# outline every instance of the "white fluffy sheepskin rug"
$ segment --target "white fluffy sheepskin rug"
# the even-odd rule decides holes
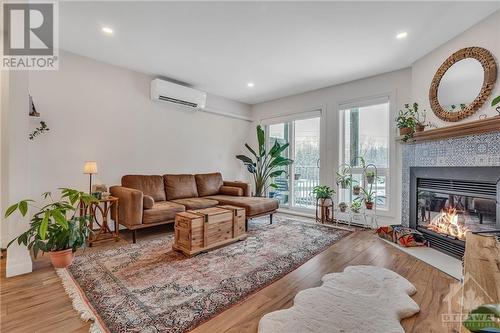
[[[416,292],[416,288],[407,280],[393,271],[383,268],[372,266],[349,266],[341,273],[333,273],[325,275],[322,279],[323,283],[320,287],[303,290],[296,295],[293,306],[288,309],[276,311],[263,316],[259,324],[259,333],[303,333],[307,332],[322,333],[326,332],[351,333],[364,332],[377,333],[405,333],[400,324],[400,320],[411,316],[419,312],[419,307],[410,296]]]

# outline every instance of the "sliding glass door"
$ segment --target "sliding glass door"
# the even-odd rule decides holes
[[[319,169],[320,159],[320,117],[314,117],[269,125],[267,126],[268,140],[268,146],[271,147],[277,139],[281,143],[290,143],[290,147],[283,153],[288,157],[294,160],[293,165],[287,168],[287,173],[275,179],[274,182],[278,187],[270,191],[269,196],[277,198],[280,202],[281,206],[292,208],[313,209],[315,206],[315,202],[311,192],[314,186],[319,185],[320,175]]]
[[[293,184],[294,194],[292,197],[292,206],[299,208],[315,208],[315,199],[311,194],[313,187],[319,185],[320,175],[319,171],[320,155],[320,117],[314,118],[294,121],[294,158],[294,162],[292,166],[293,172]]]

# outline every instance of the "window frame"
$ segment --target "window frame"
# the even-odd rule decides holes
[[[393,182],[390,179],[396,175],[395,162],[395,157],[394,134],[392,130],[393,106],[393,101],[392,94],[388,93],[375,96],[352,100],[338,105],[338,117],[339,121],[338,125],[339,131],[339,165],[346,163],[350,165],[346,159],[346,142],[345,138],[346,128],[345,110],[387,103],[388,105],[388,115],[387,119],[388,123],[388,167],[377,167],[377,175],[385,177],[385,206],[377,206],[377,211],[387,216],[393,216],[394,199],[391,193],[396,193]],[[351,171],[353,175],[362,174],[362,168],[358,167],[352,167]],[[341,201],[340,192],[337,196],[337,204]],[[335,173],[333,178],[337,179]]]
[[[295,128],[294,121],[316,118],[320,118],[320,134],[319,138],[320,148],[320,184],[322,180],[322,174],[323,162],[325,159],[325,141],[324,118],[323,116],[325,107],[316,107],[305,111],[264,119],[259,122],[264,128],[266,149],[270,149],[269,130],[269,126],[284,123],[289,123],[289,134],[287,139],[289,143],[289,156],[295,156]],[[295,198],[293,194],[295,190],[294,182],[292,180],[295,176],[295,168],[288,166],[289,178],[289,199],[287,204],[280,204],[280,208],[306,213],[311,213],[314,209],[299,207],[295,207],[294,204]]]

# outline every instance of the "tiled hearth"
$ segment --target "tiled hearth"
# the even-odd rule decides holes
[[[410,177],[410,167],[416,166],[420,167],[441,166],[448,166],[452,167],[459,166],[500,166],[500,132],[478,135],[434,141],[403,145],[402,160],[402,224],[408,226],[409,224],[409,199]]]

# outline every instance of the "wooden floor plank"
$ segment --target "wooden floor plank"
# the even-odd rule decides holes
[[[402,275],[416,285],[418,292],[413,298],[421,307],[421,312],[411,318],[403,320],[402,324],[406,331],[417,333],[448,332],[452,330],[442,326],[440,314],[446,310],[442,302],[451,284],[457,282],[453,278],[386,243],[376,237],[372,231],[356,231],[316,256],[279,280],[193,330],[192,333],[219,332],[233,333],[238,332],[256,332],[259,320],[266,313],[292,306],[294,297],[300,290],[319,286],[323,275],[333,272],[339,272],[350,265],[374,265],[390,269]],[[1,260],[0,272],[1,276],[0,282],[1,332],[88,332],[90,324],[82,321],[72,307],[71,301],[66,294],[58,277],[46,257],[35,260],[35,271],[31,274],[5,279],[5,256]],[[172,232],[171,227],[162,227],[140,232],[140,241],[161,237]],[[96,251],[130,242],[131,235],[125,232],[120,243],[109,242],[96,245],[89,251]]]

